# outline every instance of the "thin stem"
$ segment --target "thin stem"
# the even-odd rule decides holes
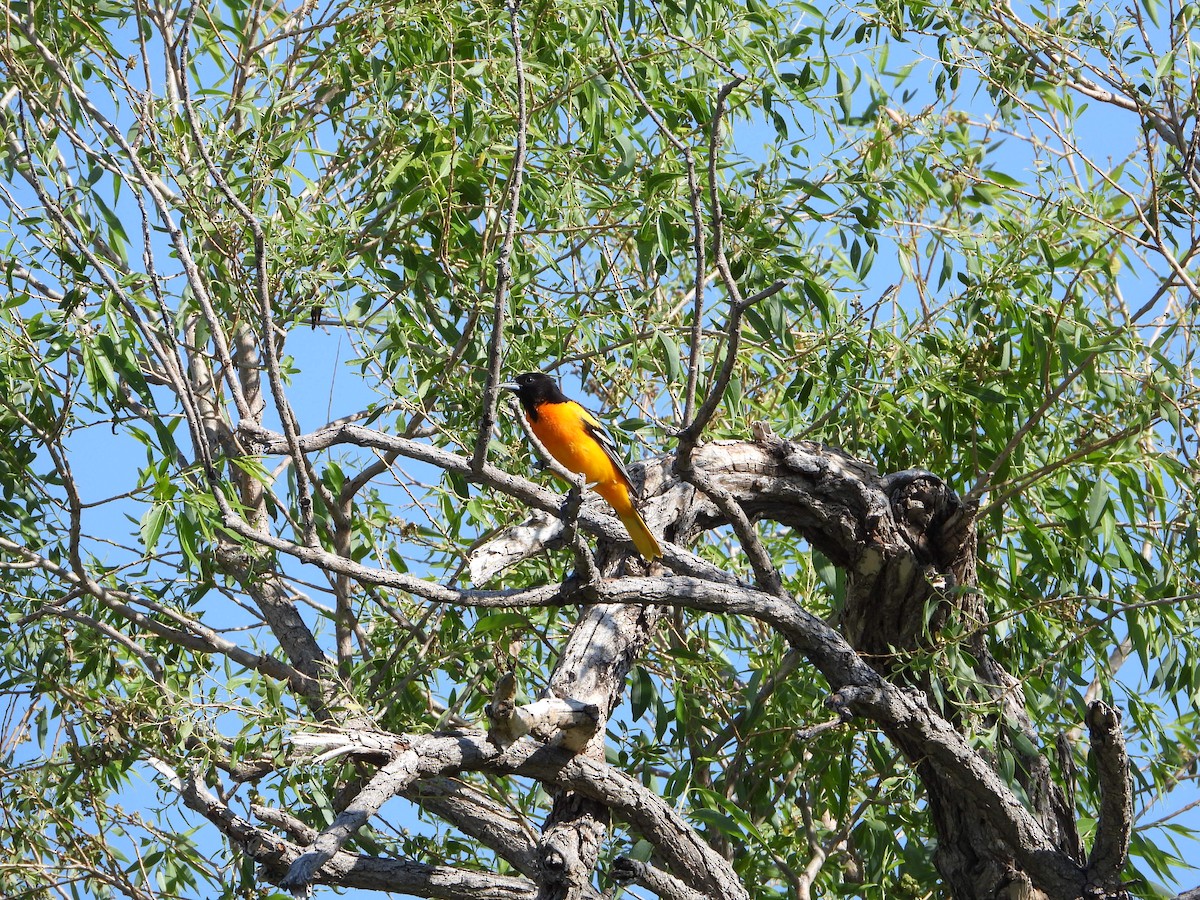
[[[528,126],[526,100],[526,88],[518,0],[510,0],[508,7],[513,47],[517,97],[517,123],[516,146],[507,189],[508,204],[505,215],[505,232],[498,259],[492,328],[489,346],[487,379],[483,399],[483,412],[471,465],[474,470],[480,470],[486,462],[488,446],[496,423],[496,411],[499,397],[501,364],[504,347],[505,316],[511,279],[511,259],[514,251],[527,147]]]

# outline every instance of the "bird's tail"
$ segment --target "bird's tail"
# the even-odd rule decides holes
[[[649,562],[663,557],[660,544],[635,507],[631,506],[625,511],[618,510],[618,516],[624,525],[632,541],[639,552]]]

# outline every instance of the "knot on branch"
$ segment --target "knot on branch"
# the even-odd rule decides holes
[[[938,476],[920,469],[909,469],[883,477],[882,486],[890,504],[897,527],[920,563],[934,565],[943,570],[953,566],[962,551],[969,524],[961,515],[963,504],[955,492]]]
[[[554,888],[550,895],[571,900],[582,896],[584,886],[590,882],[594,865],[609,824],[609,811],[604,805],[569,792],[558,797],[539,844],[538,858],[544,884]]]
[[[850,705],[854,700],[854,690],[850,685],[833,693],[824,701],[824,705],[837,714],[837,724],[844,724],[853,720],[855,713],[851,710]]]
[[[1120,728],[1122,717],[1119,709],[1109,706],[1101,701],[1095,701],[1089,705],[1086,715],[1086,723],[1089,729],[1093,746],[1100,744],[1111,745],[1120,742],[1123,747],[1124,738]]]
[[[969,588],[976,583],[975,564],[976,555],[974,508],[963,503],[943,479],[924,470],[910,469],[875,479],[864,491],[879,499],[867,509],[866,550],[850,570],[850,588],[842,616],[844,632],[857,650],[880,660],[877,668],[887,669],[895,654],[936,643],[943,628],[956,612],[967,621],[984,620],[980,598]]]
[[[490,723],[487,740],[502,751],[525,735],[533,734],[547,744],[575,752],[582,750],[596,733],[601,718],[599,709],[594,703],[585,703],[567,698],[545,698],[523,706],[515,705],[517,685],[515,675],[506,672],[497,682],[492,700],[484,709]]]
[[[551,883],[560,883],[566,880],[566,874],[569,868],[569,862],[565,854],[558,847],[547,847],[542,854],[540,862],[542,872],[547,881]]]
[[[229,540],[218,540],[214,550],[214,560],[221,571],[242,580],[251,579],[269,570],[271,564],[266,552],[257,549],[253,551],[245,546]]]
[[[997,893],[998,900],[1048,900],[1047,895],[1033,885],[1031,880],[1026,873],[1014,869],[1009,871],[1008,876],[1009,880]]]

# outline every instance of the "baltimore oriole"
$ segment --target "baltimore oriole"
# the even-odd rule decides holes
[[[544,373],[526,373],[500,386],[516,393],[533,432],[551,455],[568,470],[584,476],[589,486],[612,506],[639,552],[647,561],[663,557],[661,547],[634,505],[630,478],[611,437],[600,422],[584,408],[564,395],[554,380]]]

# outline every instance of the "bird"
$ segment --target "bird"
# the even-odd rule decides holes
[[[589,487],[607,501],[625,527],[633,543],[644,559],[652,561],[663,557],[661,546],[634,505],[632,483],[612,438],[600,421],[579,404],[569,399],[551,376],[538,372],[528,372],[516,376],[515,381],[505,382],[500,386],[515,393],[534,434],[550,454],[569,471],[584,476]]]

